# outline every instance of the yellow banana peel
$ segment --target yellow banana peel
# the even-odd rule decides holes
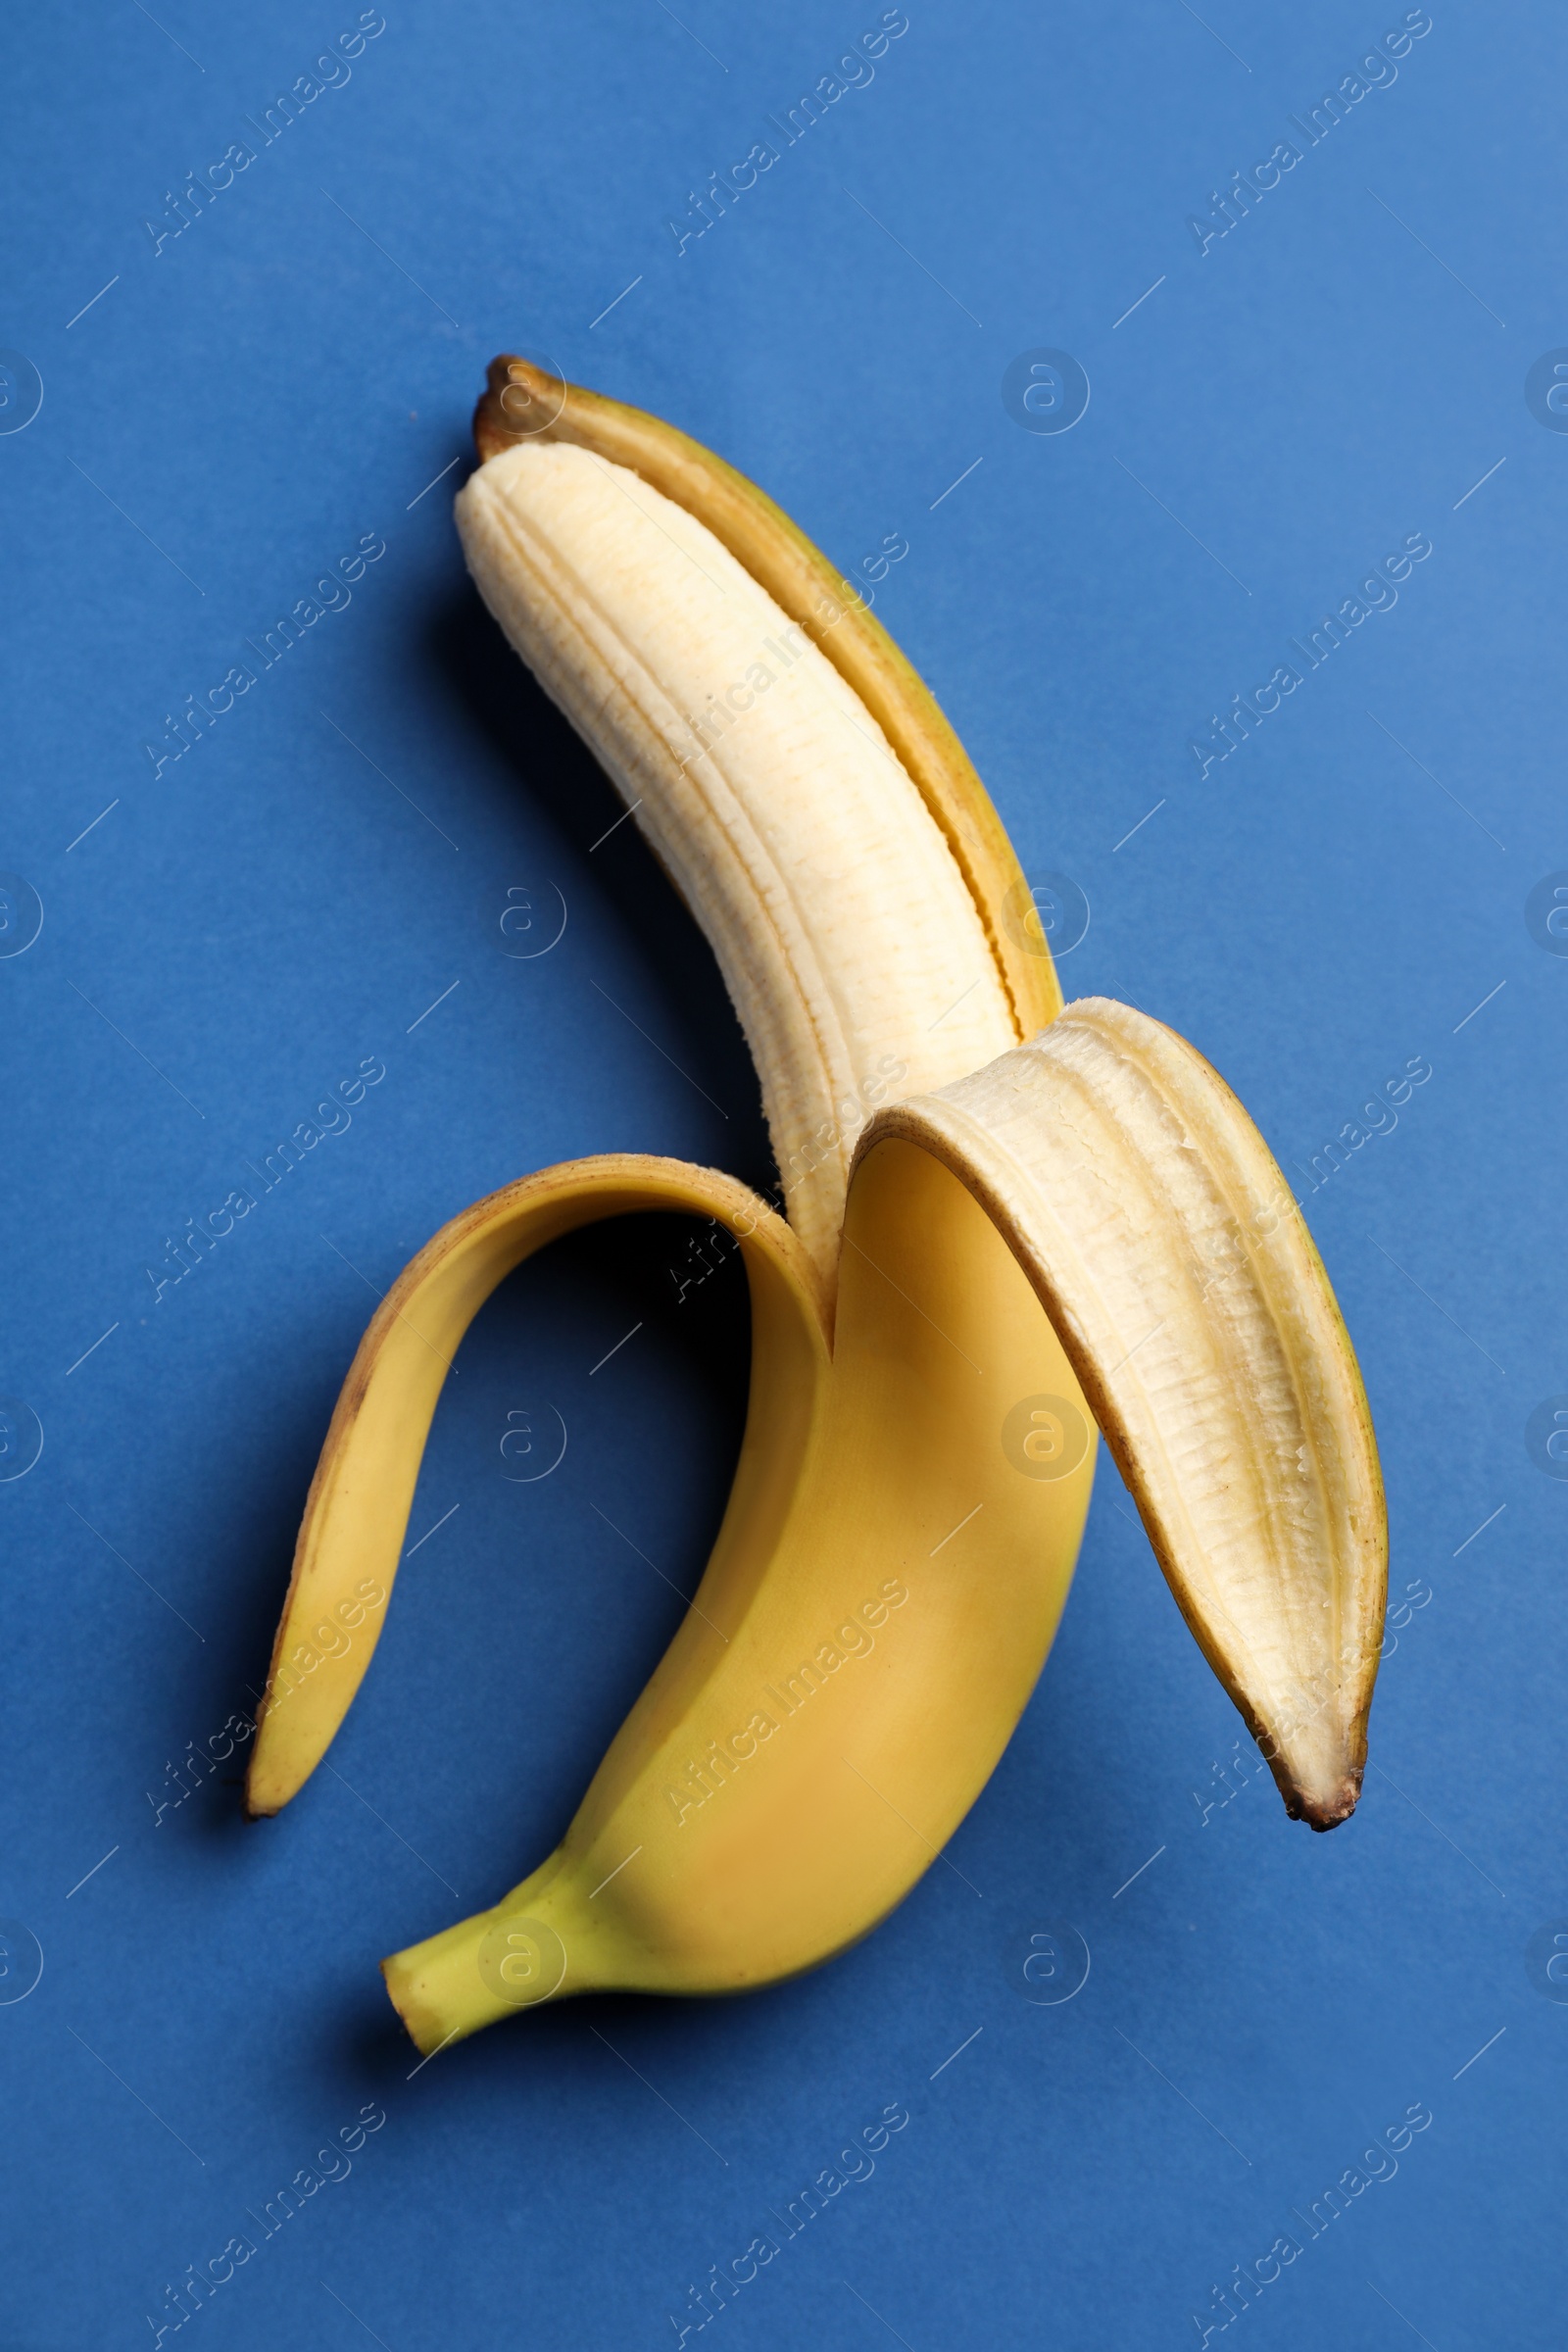
[[[309,1497],[249,1771],[249,1810],[277,1812],[319,1762],[370,1663],[444,1373],[477,1306],[522,1258],[579,1224],[653,1207],[719,1218],[738,1237],[752,1296],[752,1378],[747,1427],[725,1520],[685,1620],[603,1762],[560,1848],[492,1908],[385,1961],[387,1989],[425,2053],[519,2008],[592,1988],[734,1992],[815,1966],[870,1931],[924,1873],[986,1784],[1033,1688],[1066,1600],[1102,1431],[1189,1626],[1266,1754],[1291,1813],[1326,1830],[1356,1803],[1383,1620],[1387,1537],[1375,1444],[1349,1340],[1290,1191],[1244,1109],[1200,1054],[1144,1013],[1096,998],[1063,1008],[1023,877],[986,793],[925,686],[832,567],[759,489],[673,428],[513,360],[497,361],[475,423],[482,464],[457,502],[468,562],[492,612],[597,752],[713,945],[758,1063],[790,1221],[724,1174],[623,1153],[544,1170],[464,1210],[407,1267],[370,1325],[345,1384]]]

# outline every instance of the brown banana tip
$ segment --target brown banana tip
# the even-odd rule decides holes
[[[559,372],[517,354],[500,354],[488,365],[486,389],[476,405],[473,420],[474,443],[481,463],[526,439],[547,436],[565,404],[566,386]]]
[[[1291,1818],[1303,1820],[1314,1832],[1326,1833],[1348,1819],[1356,1808],[1360,1797],[1362,1777],[1360,1769],[1356,1767],[1327,1799],[1312,1799],[1296,1790],[1287,1796],[1287,1811]]]

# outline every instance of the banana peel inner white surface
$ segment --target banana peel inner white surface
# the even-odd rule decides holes
[[[1122,1004],[1093,999],[1074,1003],[1032,1042],[936,1094],[880,1113],[863,1146],[894,1134],[937,1153],[983,1203],[1026,1269],[1066,1348],[1189,1626],[1262,1747],[1292,1813],[1324,1830],[1348,1816],[1359,1793],[1386,1592],[1386,1520],[1381,1477],[1364,1394],[1327,1277],[1282,1175],[1242,1105],[1201,1056],[1169,1029]]]

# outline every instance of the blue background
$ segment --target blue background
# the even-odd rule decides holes
[[[729,2347],[1179,2346],[1213,2286],[1291,2230],[1303,2251],[1233,2325],[1254,2349],[1559,2342],[1568,2021],[1530,1940],[1567,1911],[1561,1485],[1530,1458],[1525,1422],[1568,1382],[1560,1227],[1566,963],[1526,928],[1529,890],[1568,861],[1561,641],[1568,445],[1525,405],[1529,365],[1567,340],[1560,11],[1443,6],[1397,71],[1205,254],[1184,223],[1403,15],[1360,4],[919,5],[875,71],[683,254],[664,224],[879,17],[873,5],[387,6],[386,31],[268,148],[245,125],[358,12],[127,4],[13,18],[1,75],[10,262],[0,336],[42,376],[42,410],[0,443],[6,578],[3,864],[42,900],[42,933],[1,967],[7,1177],[0,1387],[38,1416],[42,1458],[0,1492],[4,1536],[2,1912],[38,1941],[42,1981],[0,2012],[7,2124],[5,2345],[26,2352],[145,2344],[169,2283],[207,2260],[368,2101],[386,2125],[188,2324],[216,2347],[657,2346],[700,2280],[893,2100],[911,2118],[879,2159],[712,2324]],[[1300,1191],[1364,1364],[1390,1487],[1394,1592],[1423,1592],[1382,1669],[1362,1810],[1329,1838],[1292,1825],[1169,1599],[1112,1468],[1102,1463],[1075,1592],[1034,1701],[952,1857],[859,1948],[811,1978],[726,2005],[607,2000],[524,2017],[413,2071],[375,1961],[497,1895],[549,1848],[678,1617],[721,1510],[739,1427],[747,1314],[733,1266],[672,1307],[688,1234],[658,1220],[576,1240],[515,1277],[476,1323],[438,1415],[380,1654],[330,1760],[279,1821],[245,1827],[231,1761],[176,1806],[171,1763],[209,1743],[262,1677],[311,1467],[375,1291],[469,1200],[558,1157],[627,1147],[769,1173],[749,1060],[708,952],[638,842],[607,784],[502,644],[466,582],[449,510],[486,360],[518,347],[676,421],[755,475],[843,565],[906,535],[876,606],[956,721],[1030,870],[1070,875],[1094,909],[1065,989],[1128,997],[1192,1038],[1235,1085]],[[1201,778],[1188,742],[1411,532],[1435,552],[1236,755]],[[337,1134],[157,1303],[147,1268],[367,1056],[387,1073]],[[156,776],[143,749],[367,533],[387,552],[198,746]],[[1093,392],[1073,431],[1021,431],[1000,397],[1008,362],[1042,345],[1073,354]],[[1319,2239],[1291,2220],[1418,2102],[1434,2122]],[[1305,1170],[1377,1086],[1416,1056],[1433,1070],[1387,1132],[1314,1191]],[[1055,2007],[1023,1999],[1018,1937],[1066,1922],[1093,1954],[1083,1990]],[[506,1415],[551,1404],[570,1432],[560,1470],[531,1486],[504,1476]],[[155,256],[164,193],[248,136],[257,160]],[[565,935],[531,961],[503,952],[507,890],[559,920]]]

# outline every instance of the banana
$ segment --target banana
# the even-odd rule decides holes
[[[505,631],[599,756],[713,947],[758,1065],[789,1220],[721,1173],[624,1152],[528,1176],[461,1213],[410,1263],[369,1326],[340,1397],[307,1507],[248,1775],[251,1813],[279,1811],[323,1755],[371,1659],[445,1367],[483,1298],[531,1250],[592,1219],[657,1206],[718,1218],[738,1237],[753,1298],[753,1362],[748,1423],[725,1520],[686,1618],[602,1764],[560,1848],[498,1904],[383,1963],[391,1998],[426,2054],[514,2009],[592,1988],[732,1992],[810,1968],[870,1931],[937,1857],[991,1773],[1034,1686],[1067,1595],[1103,1433],[1184,1616],[1266,1755],[1291,1814],[1326,1830],[1357,1802],[1383,1617],[1387,1533],[1375,1444],[1350,1343],[1292,1195],[1243,1107],[1194,1048],[1138,1010],[1094,998],[1063,1007],[1024,880],[984,790],[930,695],[852,590],[757,488],[670,426],[503,359],[475,418],[482,464],[456,503],[469,568]]]

